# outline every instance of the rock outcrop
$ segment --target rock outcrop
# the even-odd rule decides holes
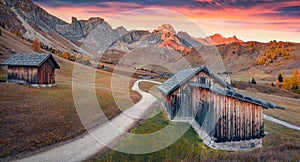
[[[208,44],[212,45],[227,44],[233,43],[236,42],[243,42],[243,41],[239,39],[238,40],[236,36],[226,38],[219,34],[215,34],[211,36],[205,38],[206,42],[208,42]]]
[[[91,18],[87,20],[79,20],[79,21],[74,17],[72,17],[72,21],[71,24],[62,25],[58,25],[56,28],[57,32],[59,33],[70,40],[76,42],[80,42],[84,41],[84,38],[100,25],[104,26],[106,30],[112,30],[112,29],[108,23],[104,22],[104,19],[100,18]]]
[[[17,13],[28,23],[32,24],[46,32],[52,29],[52,30],[56,30],[56,26],[59,25],[64,25],[68,23],[48,13],[43,9],[37,5],[35,4],[30,0],[1,0],[0,3],[1,4],[1,8],[5,9],[8,14],[12,16],[14,14],[10,12],[10,8],[14,8]],[[21,23],[14,19],[5,19],[4,14],[2,18],[2,16],[0,17],[0,21],[4,21],[8,28],[18,28],[14,26],[17,25],[21,25]]]

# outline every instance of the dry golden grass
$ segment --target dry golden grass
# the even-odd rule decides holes
[[[298,99],[283,97],[279,96],[271,95],[265,93],[255,92],[244,90],[237,90],[243,94],[249,95],[255,97],[270,101],[271,101],[277,104],[286,108],[285,110],[277,109],[265,109],[265,113],[275,117],[282,120],[286,121],[293,124],[300,125],[300,117],[299,119],[300,111],[300,106],[299,108],[300,99]]]
[[[85,132],[86,131],[79,118],[73,102],[72,91],[72,73],[73,63],[57,57],[56,58],[62,69],[56,71],[56,86],[51,88],[35,88],[28,85],[23,85],[3,83],[0,84],[0,100],[1,98],[0,107],[1,116],[0,121],[1,125],[0,129],[1,133],[0,138],[0,157],[13,156],[19,154],[37,150],[42,147],[73,138]],[[106,72],[97,71],[96,76],[96,93],[99,104],[106,117],[111,118],[120,113],[120,110],[114,102],[110,88],[111,78],[111,74]],[[130,90],[131,100],[129,101],[120,99],[125,108],[129,107],[140,99],[141,96],[137,93]],[[93,127],[103,121],[99,115],[94,115],[95,112],[89,112],[88,106],[85,110],[91,121],[96,121],[89,126]],[[78,66],[84,71],[89,72],[92,68],[81,65]],[[120,84],[121,85],[114,85],[121,88],[125,85]],[[129,84],[132,84],[134,80],[132,78]],[[118,77],[127,79],[125,76],[119,76]],[[5,71],[1,70],[1,77]],[[89,99],[85,102],[89,103]]]
[[[149,92],[152,87],[157,86],[157,84],[156,83],[146,82],[140,82],[139,86],[141,90],[145,92]]]

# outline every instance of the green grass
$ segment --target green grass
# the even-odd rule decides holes
[[[162,112],[160,112],[154,117],[144,121],[137,127],[131,130],[131,133],[138,134],[147,134],[152,133],[161,129],[165,128],[169,123],[169,121],[165,119]],[[155,108],[153,113],[156,113],[158,111],[157,108]]]
[[[199,138],[197,133],[190,126],[187,130],[181,138],[180,138],[174,143],[168,147],[159,151],[153,153],[137,155],[135,154],[129,154],[111,150],[104,156],[99,155],[98,159],[95,161],[168,161],[197,160],[197,161],[201,159],[205,156],[213,154],[219,154],[221,151],[214,150],[209,148],[203,144]],[[145,134],[154,132],[164,128],[169,125],[176,124],[181,124],[187,126],[187,123],[173,123],[168,121],[165,117],[161,111],[154,118],[148,119],[144,121],[137,127],[131,131],[131,133],[138,134]],[[148,144],[152,145],[158,142],[160,142],[149,139]],[[128,141],[125,143],[131,143],[127,140],[135,140],[127,137],[123,140]],[[133,143],[132,146],[137,145]]]
[[[204,145],[201,139],[199,139],[198,134],[191,128],[188,129],[184,135],[173,144],[166,148],[153,153],[137,155],[118,152],[119,151],[109,150],[105,155],[99,154],[89,161],[161,161],[234,161],[272,161],[276,160],[283,161],[296,161],[300,159],[300,134],[296,131],[289,129],[268,121],[265,121],[265,131],[269,133],[269,135],[263,138],[263,148],[259,148],[248,152],[231,152],[214,150]],[[155,117],[143,121],[134,129],[130,132],[137,134],[144,134],[153,132],[163,128],[172,123],[166,119],[162,112],[159,112]],[[148,143],[152,146],[155,142],[150,140]],[[131,138],[126,137],[124,140],[130,140],[135,141]],[[132,146],[140,144],[138,143],[132,143]]]

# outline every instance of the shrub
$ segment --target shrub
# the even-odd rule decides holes
[[[251,83],[252,84],[256,84],[256,82],[254,78],[252,78]]]

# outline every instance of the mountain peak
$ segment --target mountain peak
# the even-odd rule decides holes
[[[224,38],[221,34],[217,33],[216,33],[210,37],[219,38]]]
[[[169,32],[175,34],[176,32],[174,28],[172,28],[174,27],[169,24],[163,24],[159,26],[158,26],[156,30],[154,31],[159,32],[164,32],[162,33]]]
[[[213,35],[205,38],[206,41],[210,43],[209,44],[217,45],[220,44],[228,44],[236,42],[243,42],[243,41],[239,39],[234,35],[231,37],[227,37],[229,38],[224,37],[220,34],[217,33]]]
[[[75,17],[72,17],[72,23],[81,22],[91,23],[94,22],[99,24],[103,22],[105,20],[103,18],[95,17],[91,17],[87,20],[79,20]]]
[[[72,17],[72,23],[74,23],[78,21],[76,17]]]

